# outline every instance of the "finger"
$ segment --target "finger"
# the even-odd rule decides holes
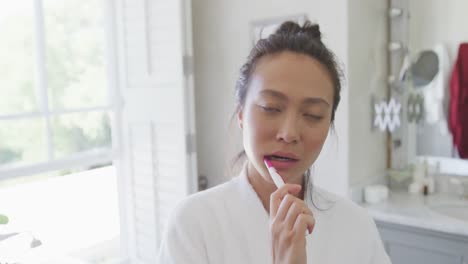
[[[315,224],[315,219],[312,215],[306,214],[299,214],[293,228],[295,231],[295,236],[301,236],[303,237],[307,229],[309,234],[313,231]]]
[[[308,214],[308,209],[304,201],[301,200],[296,198],[294,202],[290,207],[287,213],[287,215],[284,221],[287,229],[292,230],[297,218],[300,214]]]
[[[312,211],[310,209],[304,201],[305,207],[305,211],[302,213],[312,216],[314,219],[314,225],[312,226],[308,226],[308,232],[309,234],[312,233],[313,230],[315,225],[315,218]]]
[[[314,215],[310,209],[307,205],[306,203],[306,207],[304,212],[302,213],[304,214],[312,216],[313,219],[314,217],[314,225],[310,226],[309,224],[307,227],[308,233],[311,234],[314,229],[315,223],[315,219]]]
[[[288,193],[295,194],[299,193],[302,187],[301,185],[293,184],[285,184],[285,185],[273,192],[270,196],[270,217],[273,218],[276,216],[278,209],[280,204],[283,199]]]
[[[290,210],[291,205],[292,205],[298,200],[300,200],[298,198],[290,194],[286,194],[286,195],[282,200],[280,203],[275,219],[276,220],[280,222],[284,221],[287,217],[288,213]]]

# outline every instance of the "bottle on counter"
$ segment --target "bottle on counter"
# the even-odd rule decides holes
[[[423,189],[423,193],[424,195],[433,194],[435,191],[435,179],[434,170],[431,165],[428,164],[427,160],[425,160],[424,163],[424,174]],[[427,190],[424,189],[424,186],[426,186]]]
[[[434,171],[428,163],[427,159],[424,159],[422,163],[421,161],[416,162],[414,171],[413,176],[413,181],[408,187],[408,192],[414,194],[420,194],[427,195],[431,194],[435,192],[435,182]]]
[[[420,194],[423,190],[424,170],[423,164],[419,161],[417,161],[414,166],[413,176],[413,180],[411,184],[408,187],[408,192],[412,194]]]

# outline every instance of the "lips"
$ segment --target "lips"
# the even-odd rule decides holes
[[[298,163],[299,159],[298,156],[292,153],[282,152],[276,152],[270,155],[266,155],[265,158],[277,169],[288,169],[294,166]]]
[[[299,157],[296,155],[292,153],[287,152],[283,152],[277,151],[279,152],[275,152],[270,155],[271,156],[275,156],[279,157],[286,158],[293,160],[299,160]]]

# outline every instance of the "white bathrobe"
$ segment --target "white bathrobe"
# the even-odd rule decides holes
[[[159,263],[164,264],[261,264],[272,264],[271,240],[269,229],[269,216],[256,193],[250,184],[246,175],[245,166],[239,176],[219,186],[195,194],[182,201],[173,212],[168,223],[162,242],[159,254]],[[391,263],[385,251],[374,222],[364,209],[358,206],[348,199],[338,197],[315,186],[312,191],[314,203],[322,210],[317,209],[313,204],[308,192],[306,202],[311,209],[316,220],[316,224],[311,235],[307,236],[307,263],[322,264],[385,264]]]

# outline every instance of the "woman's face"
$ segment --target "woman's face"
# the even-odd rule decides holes
[[[327,69],[320,63],[307,55],[286,51],[280,53],[263,57],[257,61],[246,96],[245,104],[238,114],[238,119],[242,130],[244,147],[249,160],[249,170],[254,168],[267,181],[272,182],[263,160],[267,157],[286,182],[301,184],[303,174],[316,160],[322,148],[330,127],[333,101],[333,85]]]

